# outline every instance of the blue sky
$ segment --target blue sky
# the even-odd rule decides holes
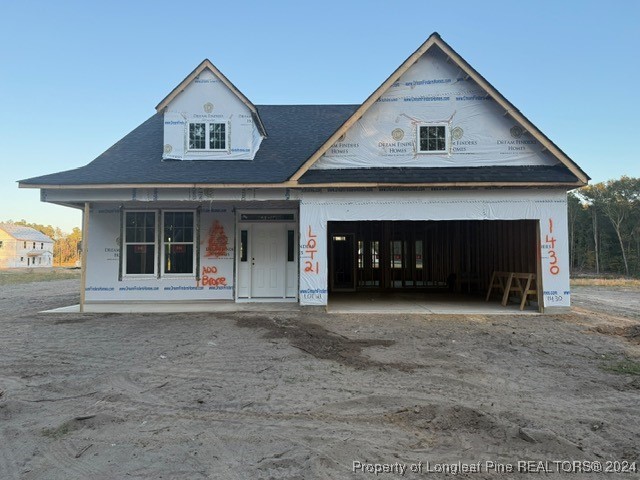
[[[205,58],[209,59],[256,104],[360,103],[435,30],[596,181],[627,175],[640,176],[637,136],[640,128],[638,95],[620,88],[635,84],[640,76],[640,1],[624,1],[450,2],[421,1],[412,3],[363,1],[255,1],[184,3],[172,1],[44,2],[27,1],[2,3],[3,26],[0,30],[0,124],[2,144],[0,151],[0,220],[19,219],[58,226],[68,231],[81,224],[79,211],[39,202],[39,190],[17,188],[16,180],[73,168],[86,164],[154,113],[154,106]]]

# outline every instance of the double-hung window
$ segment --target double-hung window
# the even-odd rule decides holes
[[[447,132],[448,129],[446,125],[418,125],[418,153],[448,153],[449,149],[449,144]]]
[[[163,274],[194,274],[194,212],[164,211],[163,216]]]
[[[151,275],[155,274],[156,258],[156,242],[155,238],[156,224],[156,211],[147,211],[145,212],[126,212],[124,230],[124,270],[127,275]]]
[[[195,123],[189,123],[189,140],[188,144],[190,150],[221,151],[227,150],[227,127],[226,123],[197,122]]]
[[[125,213],[124,225],[123,270],[126,275],[139,275],[156,276],[160,265],[160,276],[177,274],[193,275],[195,271],[195,256],[194,211],[163,211],[159,213],[155,211],[147,211],[141,212],[129,211]]]

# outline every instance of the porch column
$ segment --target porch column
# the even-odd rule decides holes
[[[90,203],[85,201],[83,213],[82,238],[81,267],[81,281],[80,304],[80,313],[84,313],[86,285],[87,257],[88,243],[89,225]]]

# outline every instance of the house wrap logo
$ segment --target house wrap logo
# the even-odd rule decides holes
[[[206,113],[210,113],[213,111],[214,107],[214,106],[212,103],[208,102],[203,105],[203,108],[205,112]]]
[[[395,141],[399,141],[403,139],[404,135],[404,131],[402,129],[398,128],[397,128],[392,131],[392,137]]]
[[[515,125],[510,129],[510,133],[513,138],[520,138],[524,132],[524,131],[521,126]]]
[[[172,146],[170,144],[166,144],[163,149],[164,153],[167,154],[168,154],[172,152]]]
[[[463,137],[464,131],[461,127],[457,126],[453,128],[451,132],[452,138],[455,141],[459,140]]]

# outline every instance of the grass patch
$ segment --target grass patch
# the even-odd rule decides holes
[[[607,370],[615,373],[627,375],[640,375],[640,362],[639,362],[626,358],[616,362],[605,364],[603,367],[604,370]]]
[[[81,273],[79,269],[57,268],[48,268],[44,269],[13,269],[0,271],[0,285],[12,285],[37,282],[46,282],[50,281],[80,278]]]
[[[635,287],[640,288],[640,279],[622,278],[572,278],[570,282],[571,286],[591,286],[614,287]]]
[[[70,422],[66,422],[56,428],[46,428],[42,430],[42,435],[54,439],[58,439],[66,435],[71,432],[72,428]]]

